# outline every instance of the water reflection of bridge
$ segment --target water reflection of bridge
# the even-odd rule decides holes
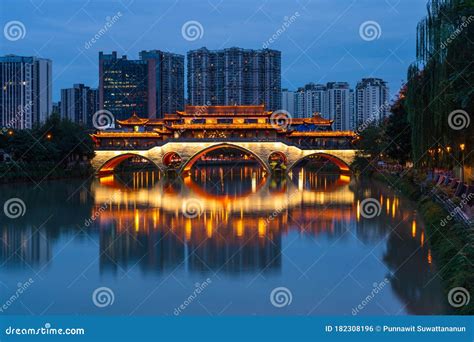
[[[185,177],[182,183],[169,184],[157,175],[137,175],[129,181],[133,188],[128,188],[112,177],[103,178],[90,187],[95,199],[95,212],[106,204],[107,209],[102,211],[96,222],[99,227],[102,253],[101,264],[104,269],[126,268],[137,263],[148,269],[163,270],[185,264],[189,270],[202,271],[254,272],[259,270],[270,271],[279,269],[281,265],[282,236],[294,230],[302,234],[342,234],[355,214],[354,195],[348,189],[349,177],[341,175],[323,176],[319,180],[312,174],[305,174],[304,170],[297,172],[294,179],[276,185],[256,172],[240,174],[246,181],[239,182],[239,191],[231,190],[232,195],[222,195],[200,183],[200,178]],[[186,205],[189,201],[198,206],[198,214],[189,217],[186,213]]]
[[[388,189],[371,184],[356,183],[338,175],[324,176],[309,172],[295,173],[293,179],[267,179],[262,186],[258,173],[249,172],[243,177],[237,179],[235,188],[225,188],[230,194],[227,199],[218,188],[211,188],[195,176],[190,183],[169,183],[149,173],[137,173],[130,176],[128,187],[110,178],[98,181],[78,192],[79,185],[61,182],[47,192],[31,190],[28,186],[17,185],[4,190],[0,195],[9,198],[19,194],[28,203],[37,203],[29,206],[27,215],[17,220],[0,221],[0,272],[8,272],[8,268],[14,268],[14,272],[46,272],[62,264],[74,263],[78,256],[69,254],[70,260],[62,260],[67,246],[75,245],[72,251],[78,252],[77,245],[90,246],[89,239],[99,241],[99,249],[88,256],[99,258],[99,272],[122,274],[139,270],[144,274],[169,274],[175,271],[202,273],[223,271],[228,274],[251,274],[281,272],[286,261],[282,255],[291,241],[299,235],[311,244],[315,240],[314,249],[330,244],[346,246],[345,240],[356,239],[371,249],[383,239],[383,263],[392,274],[391,285],[396,294],[407,305],[407,312],[423,314],[439,312],[436,295],[439,283],[431,277],[436,272],[431,251],[425,237],[422,224],[404,200]],[[372,219],[364,219],[358,211],[357,202],[366,197],[378,198],[382,208],[380,216]],[[167,202],[178,203],[186,197],[204,201],[202,212],[194,218],[184,217],[182,205],[170,206]],[[275,204],[258,199],[260,192],[262,197],[275,197]],[[272,220],[267,219],[280,205],[284,205]],[[351,254],[351,249],[341,251],[341,260]],[[85,228],[84,221],[95,215],[100,214]],[[46,222],[42,227],[34,227],[36,221]],[[252,175],[257,175],[253,186]],[[53,209],[55,215],[48,221]],[[77,234],[76,241],[70,238]]]

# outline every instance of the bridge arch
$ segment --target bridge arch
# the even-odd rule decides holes
[[[288,171],[289,172],[291,172],[293,168],[301,162],[305,160],[314,156],[319,156],[324,158],[330,161],[338,167],[340,171],[346,173],[351,171],[349,164],[348,164],[343,160],[331,154],[316,152],[317,153],[312,153],[298,159],[289,166]]]
[[[199,160],[202,156],[209,152],[220,149],[225,148],[229,148],[238,150],[248,154],[254,157],[264,169],[266,172],[270,173],[270,169],[268,163],[256,153],[246,148],[242,147],[238,145],[226,143],[222,143],[207,147],[199,151],[193,155],[184,163],[180,169],[181,173],[186,173],[190,171],[195,162]]]
[[[133,153],[125,153],[123,154],[117,155],[111,158],[106,161],[100,166],[98,167],[97,172],[100,175],[113,173],[116,167],[126,160],[130,159],[134,157],[139,157],[146,160],[156,167],[160,172],[162,171],[161,167],[158,165],[152,160],[139,154]]]

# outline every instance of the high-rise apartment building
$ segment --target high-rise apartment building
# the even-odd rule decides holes
[[[281,109],[287,111],[292,117],[296,117],[295,108],[295,93],[294,91],[290,91],[287,89],[282,89],[281,102],[282,102]]]
[[[156,50],[140,52],[140,60],[128,60],[126,55],[118,58],[115,51],[110,54],[99,53],[99,107],[110,111],[116,119],[126,119],[135,111],[139,116],[152,118],[161,117],[166,113],[173,113],[184,108],[184,56]]]
[[[264,104],[267,110],[281,110],[281,52],[269,49],[255,50],[237,48],[236,47],[220,50],[209,50],[205,48],[189,51],[187,55],[187,73],[188,103],[192,105],[253,105]]]
[[[62,89],[61,92],[60,111],[61,117],[66,118],[76,123],[92,128],[92,116],[99,110],[98,95],[98,90],[89,88],[83,84],[74,84],[73,88]]]
[[[315,112],[321,113],[324,117],[325,102],[325,98],[326,86],[318,84],[310,83],[300,88],[295,93],[295,117],[300,118],[307,118],[312,117]]]
[[[327,87],[325,95],[325,110],[323,111],[323,115],[332,120],[334,120],[333,127],[334,130],[351,130],[351,113],[353,113],[353,109],[351,107],[351,90],[347,82],[329,82],[326,87]]]
[[[0,126],[18,129],[27,129],[44,122],[52,112],[52,60],[42,58],[7,55],[0,58]]]
[[[358,82],[355,91],[355,129],[365,123],[376,122],[380,121],[387,117],[390,111],[389,104],[389,89],[386,82],[378,78],[365,78]]]

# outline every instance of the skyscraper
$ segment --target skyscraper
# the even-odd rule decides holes
[[[189,51],[187,55],[187,74],[188,102],[192,105],[250,105],[265,104],[266,110],[276,110],[281,109],[281,51],[267,49],[257,50],[243,49],[234,47],[226,49],[212,51],[205,48]]]
[[[140,60],[128,60],[126,55],[118,59],[115,51],[110,54],[99,53],[99,107],[110,111],[116,119],[126,119],[135,111],[139,116],[152,118],[161,117],[166,113],[171,113],[184,108],[184,56],[155,50],[140,52]]]
[[[295,95],[295,117],[300,118],[307,118],[312,117],[315,112],[321,113],[323,116],[327,113],[324,113],[325,107],[325,100],[326,86],[318,84],[310,83],[303,87],[299,88]]]
[[[92,89],[82,84],[74,84],[73,88],[61,89],[61,102],[60,111],[61,117],[66,118],[74,122],[88,127],[92,127],[92,117],[99,108],[98,97],[98,93],[97,89]]]
[[[325,109],[323,112],[330,119],[334,120],[333,126],[334,130],[351,130],[351,114],[353,111],[351,107],[351,91],[348,82],[329,82],[327,85],[327,89],[325,97]]]
[[[386,82],[378,78],[365,78],[358,82],[355,91],[355,118],[356,116],[355,129],[364,123],[377,122],[382,120],[388,116],[390,111],[389,104],[389,89]]]
[[[282,89],[281,101],[282,101],[281,109],[285,110],[290,113],[291,117],[296,117],[295,110],[295,92],[287,89]]]
[[[184,110],[184,56],[176,54],[164,52],[157,50],[141,51],[139,55],[141,60],[146,60],[148,63],[148,70],[155,71],[149,74],[149,92],[155,92],[155,95],[151,94],[150,98],[154,99],[156,108],[157,117],[161,117],[166,113],[174,113],[178,110]]]
[[[48,59],[10,55],[0,57],[0,81],[1,85],[0,96],[0,125],[4,127],[9,127],[17,129],[24,129],[31,128],[35,125],[43,123],[51,113],[52,109],[52,61]]]

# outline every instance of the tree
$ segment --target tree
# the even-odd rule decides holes
[[[412,131],[410,124],[408,120],[408,115],[405,108],[405,100],[404,89],[402,89],[397,99],[391,107],[391,114],[387,119],[384,137],[386,141],[384,145],[386,146],[385,153],[392,159],[397,161],[403,165],[408,161],[412,160],[412,145],[411,141]]]

